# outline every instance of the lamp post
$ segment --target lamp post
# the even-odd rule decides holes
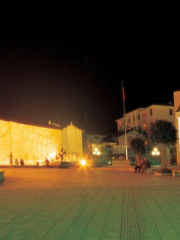
[[[60,125],[55,123],[52,123],[50,119],[48,123],[48,124],[54,126],[55,126],[60,128]]]
[[[153,151],[150,153],[154,156],[159,156],[160,154],[160,152],[156,146],[154,149],[153,147]]]

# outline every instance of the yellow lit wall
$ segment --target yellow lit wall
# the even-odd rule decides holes
[[[49,157],[59,153],[62,143],[61,130],[46,128],[28,125],[5,121],[0,120],[0,164],[9,164],[9,155],[11,151],[13,155],[13,161],[16,157],[19,161],[22,157],[26,164],[36,164],[36,161],[41,160],[39,161],[44,161],[46,157]]]
[[[65,150],[68,154],[72,154],[80,156],[83,154],[82,137],[82,130],[81,130],[76,127],[71,123],[71,124],[67,126],[67,127],[62,130],[62,145]]]

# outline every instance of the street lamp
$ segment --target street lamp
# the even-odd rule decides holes
[[[99,156],[101,154],[99,150],[97,149],[99,148],[95,148],[93,152],[93,155],[98,155]]]
[[[156,146],[154,149],[153,147],[153,151],[150,153],[154,156],[159,156],[160,154],[160,152]]]
[[[52,125],[60,128],[60,125],[56,124],[57,123],[52,123],[50,119],[48,123],[50,125]]]

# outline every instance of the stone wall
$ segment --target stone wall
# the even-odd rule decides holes
[[[5,121],[0,120],[0,164],[9,164],[9,155],[11,151],[13,155],[13,161],[16,157],[19,161],[22,157],[26,164],[36,164],[36,161],[44,161],[46,157],[51,158],[56,157],[54,156],[60,152],[62,141],[61,134],[61,130],[46,128],[28,125]]]

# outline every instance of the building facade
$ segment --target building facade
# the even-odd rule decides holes
[[[174,127],[175,125],[175,119],[174,110],[174,106],[170,104],[168,105],[157,105],[153,104],[155,105],[150,105],[149,107],[136,109],[136,110],[126,113],[126,118],[123,117],[116,120],[118,133],[125,130],[125,124],[127,130],[134,129],[140,132],[147,131],[151,125],[151,123],[155,122],[157,120],[161,120],[159,119],[166,120],[167,120],[173,123]]]
[[[176,91],[175,93],[174,91],[174,99],[175,115],[175,126],[178,131],[178,140],[176,146],[176,151],[177,161],[177,165],[180,165],[180,91]]]
[[[70,157],[75,155],[81,157],[83,153],[82,136],[82,130],[75,127],[72,123],[66,127],[61,130],[61,129],[48,128],[29,125],[13,122],[0,120],[0,165],[9,165],[9,156],[11,152],[13,156],[13,162],[16,157],[19,161],[22,157],[26,165],[34,165],[38,162],[39,163],[44,162],[46,156],[49,160],[54,159],[58,156],[62,146],[66,152]]]

